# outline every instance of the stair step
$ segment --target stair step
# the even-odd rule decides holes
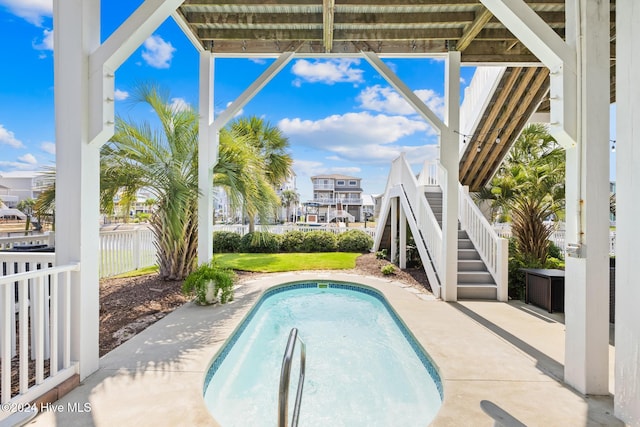
[[[458,238],[459,239],[467,239],[469,238],[467,233],[465,230],[461,230],[460,228],[461,226],[459,223]]]
[[[475,284],[491,284],[495,286],[495,283],[491,274],[487,271],[458,271],[458,285]]]
[[[458,260],[458,272],[467,271],[487,271],[485,264],[480,260]]]
[[[458,285],[457,289],[457,293],[458,299],[476,299],[497,300],[497,285],[477,284],[465,284],[463,285]]]
[[[461,249],[475,249],[475,248],[471,240],[469,239],[464,239],[458,238],[458,248]]]
[[[461,260],[479,260],[481,259],[479,253],[474,249],[458,249],[458,259]]]

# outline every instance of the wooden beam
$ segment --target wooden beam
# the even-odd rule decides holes
[[[456,49],[461,52],[465,50],[469,46],[473,40],[483,28],[488,21],[493,17],[492,13],[483,6],[480,6],[481,10],[472,23],[465,29],[463,34],[457,42]]]
[[[335,0],[323,0],[323,44],[326,54],[332,51],[333,44],[334,26],[334,14]]]

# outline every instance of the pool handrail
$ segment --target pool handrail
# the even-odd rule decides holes
[[[282,364],[279,388],[278,415],[278,427],[287,427],[288,423],[288,396],[290,379],[291,363],[297,339],[301,344],[300,357],[300,373],[293,414],[292,423],[292,427],[297,427],[298,423],[299,413],[305,374],[306,349],[306,345],[298,336],[298,332],[297,328],[292,328],[288,339]]]

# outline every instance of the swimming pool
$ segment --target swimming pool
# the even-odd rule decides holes
[[[277,398],[282,357],[291,328],[296,327],[306,344],[306,376],[300,416],[300,426],[426,426],[435,416],[442,403],[442,384],[433,364],[380,293],[365,286],[338,283],[314,283],[289,284],[270,289],[260,299],[213,361],[205,379],[204,398],[208,409],[222,426],[275,426],[277,421]],[[297,349],[293,359],[289,411],[293,410],[293,399],[297,385],[299,354]]]

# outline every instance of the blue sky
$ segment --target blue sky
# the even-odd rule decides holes
[[[417,169],[425,159],[436,158],[436,140],[431,129],[363,59],[295,59],[240,112],[244,116],[256,115],[281,128],[289,139],[301,200],[309,200],[313,195],[309,177],[317,174],[338,173],[362,177],[364,193],[379,193],[383,191],[391,161],[404,150]],[[0,41],[5,58],[0,81],[0,171],[37,170],[55,162],[55,138],[53,100],[52,0],[0,0]],[[188,105],[197,106],[198,84],[198,53],[170,17],[116,72],[116,114],[140,120],[148,118],[149,110],[134,105],[128,99],[138,82],[156,82],[169,91],[176,106]],[[444,62],[436,59],[394,59],[386,62],[412,90],[442,117],[444,88]],[[215,65],[214,107],[217,113],[224,110],[268,65],[269,60],[217,59]],[[102,2],[102,40],[106,38],[142,1],[111,0]],[[461,73],[461,94],[472,78],[474,67],[463,67]]]

